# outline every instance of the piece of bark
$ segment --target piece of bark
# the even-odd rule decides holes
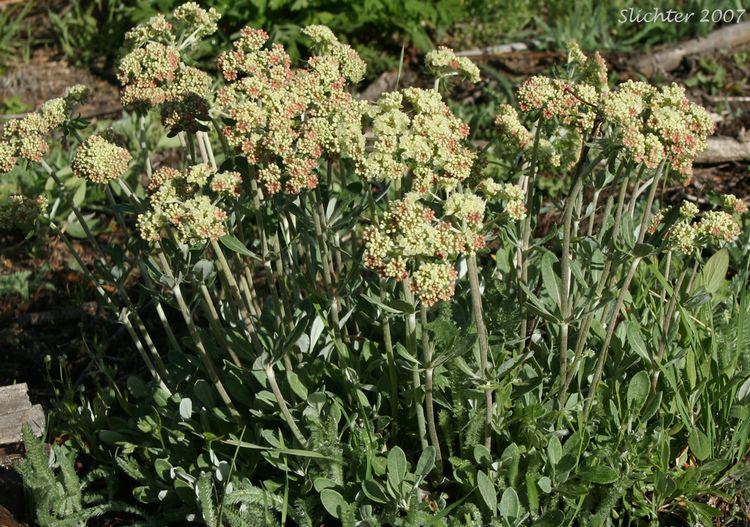
[[[28,396],[28,388],[25,382],[13,385],[0,387],[0,445],[17,443],[21,441],[21,432],[24,424],[28,422],[33,433],[39,437],[43,432],[45,427],[45,416],[41,405],[32,405]]]
[[[16,521],[12,514],[4,507],[0,505],[0,527],[22,527],[22,524]]]
[[[669,72],[677,68],[685,57],[691,55],[711,53],[718,51],[729,51],[750,44],[750,21],[726,26],[712,32],[705,37],[689,40],[672,47],[667,48],[652,54],[640,54],[638,59],[633,62],[633,68],[647,77],[651,78],[654,74]]]
[[[388,71],[384,72],[361,92],[359,96],[360,100],[374,102],[384,93],[395,89],[398,82],[402,87],[411,85],[414,81],[416,76],[410,69],[404,68],[401,72],[401,77],[399,82],[399,71]]]
[[[706,149],[697,156],[695,160],[695,164],[717,164],[731,162],[750,161],[750,142],[741,141],[730,137],[710,137],[707,141]]]

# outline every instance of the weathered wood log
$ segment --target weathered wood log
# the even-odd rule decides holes
[[[0,445],[13,444],[21,441],[21,432],[24,424],[28,423],[33,433],[38,436],[42,435],[45,427],[45,416],[41,405],[32,405],[28,396],[28,387],[25,383],[0,387]]]
[[[12,514],[4,507],[0,505],[0,527],[22,527],[22,525],[16,521]]]
[[[706,149],[697,156],[695,160],[695,164],[717,164],[729,162],[735,162],[750,161],[750,142],[741,141],[731,137],[720,137],[708,137]]]
[[[647,77],[651,78],[654,74],[669,72],[679,67],[683,59],[690,55],[712,53],[718,51],[730,51],[750,44],[750,21],[726,26],[712,32],[705,37],[689,40],[652,54],[642,53],[633,63],[633,68]]]
[[[521,42],[491,46],[480,48],[475,48],[456,52],[456,56],[466,57],[471,59],[482,58],[495,58],[512,52],[527,51],[528,49],[528,44]]]

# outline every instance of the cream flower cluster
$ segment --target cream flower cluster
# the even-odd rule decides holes
[[[445,301],[450,300],[453,296],[457,277],[457,273],[453,265],[446,263],[432,262],[428,262],[421,265],[414,273],[412,287],[419,297],[421,302],[426,306],[430,306],[440,301]]]
[[[444,216],[439,219],[433,209],[421,202],[423,196],[417,193],[409,193],[402,199],[391,204],[381,221],[365,230],[364,237],[366,243],[364,257],[365,265],[385,278],[401,280],[413,276],[412,287],[420,300],[428,305],[451,297],[456,275],[451,261],[461,254],[469,253],[484,247],[485,241],[480,232],[486,202],[479,196],[467,192],[450,194],[444,205]]]
[[[706,138],[712,133],[714,126],[705,110],[701,107],[688,101],[683,88],[675,84],[657,89],[645,83],[637,81],[627,81],[603,100],[602,109],[605,120],[613,126],[623,145],[636,163],[641,163],[652,169],[665,160],[680,176],[687,177],[692,173],[692,162],[696,155],[705,148]]]
[[[579,151],[583,134],[592,131],[595,123],[599,123],[602,132],[617,142],[634,162],[652,169],[664,161],[679,175],[686,177],[692,173],[692,162],[696,155],[705,148],[706,139],[713,130],[713,124],[703,108],[687,100],[684,89],[675,84],[657,89],[644,82],[628,80],[611,91],[608,87],[606,66],[601,56],[586,57],[577,45],[569,47],[569,63],[572,81],[538,76],[528,79],[518,90],[519,107],[524,114],[531,112],[545,120],[553,120],[569,128],[569,132],[547,143],[539,142],[540,157],[556,152]],[[511,108],[503,106],[495,122],[501,131],[518,150],[528,151],[532,136]]]
[[[208,120],[208,100],[211,94],[212,80],[208,74],[185,63],[182,55],[202,38],[216,31],[219,15],[214,9],[204,10],[192,1],[179,6],[169,17],[157,15],[128,33],[125,40],[131,51],[122,59],[118,72],[118,79],[123,86],[121,99],[124,106],[144,109],[161,107],[163,123],[173,132],[184,131],[194,132],[200,128],[198,121]]]
[[[27,229],[31,226],[47,207],[47,201],[44,196],[40,196],[34,199],[19,195],[12,195],[0,202],[0,229],[4,230]]]
[[[490,199],[497,199],[505,202],[505,213],[507,217],[514,221],[520,221],[526,217],[527,211],[525,204],[525,194],[522,188],[517,185],[508,183],[498,183],[490,178],[485,178],[479,185],[479,190],[485,194]]]
[[[84,141],[77,149],[72,162],[71,167],[74,175],[88,180],[93,183],[103,184],[120,177],[127,172],[131,156],[127,150],[110,142],[100,135],[93,135]]]
[[[668,241],[672,246],[685,255],[692,255],[702,247],[714,242],[734,243],[741,233],[741,229],[733,214],[741,214],[746,212],[746,208],[736,207],[738,202],[744,204],[733,195],[726,195],[724,199],[724,206],[732,212],[713,210],[704,212],[698,221],[693,221],[700,213],[698,208],[695,204],[686,201],[680,206],[678,219],[670,228],[666,235]],[[669,209],[661,209],[654,215],[649,228],[650,235],[656,233]]]
[[[42,159],[49,149],[46,137],[52,130],[62,125],[72,114],[77,106],[87,98],[89,91],[84,85],[77,85],[67,89],[62,97],[53,99],[44,103],[40,109],[21,118],[8,122],[0,133],[0,174],[10,172],[14,167],[19,157],[36,163]]]
[[[178,242],[195,246],[208,240],[216,240],[226,234],[225,221],[228,213],[212,200],[211,192],[218,198],[230,198],[238,195],[242,179],[238,172],[218,172],[205,163],[191,166],[184,172],[168,167],[163,167],[154,172],[148,184],[150,209],[138,216],[138,228],[142,238],[147,241],[154,242],[159,241],[170,232]]]
[[[373,140],[358,168],[362,177],[369,181],[384,181],[400,179],[410,173],[412,177],[412,190],[422,193],[438,189],[450,190],[470,175],[476,155],[466,140],[469,132],[468,126],[454,116],[437,91],[409,88],[399,92],[385,93],[369,111]]]
[[[269,36],[262,30],[245,28],[232,50],[219,56],[219,66],[229,85],[219,91],[218,100],[229,121],[224,131],[230,145],[240,151],[250,163],[259,166],[256,176],[268,194],[284,191],[295,194],[305,189],[315,188],[318,183],[317,169],[321,157],[359,160],[363,154],[365,141],[361,123],[366,103],[354,99],[347,90],[351,83],[358,82],[364,73],[364,63],[349,46],[338,42],[327,27],[311,26],[303,30],[319,53],[310,58],[306,68],[292,68],[289,56],[280,44],[264,48]]]
[[[726,210],[731,213],[738,214],[745,214],[748,210],[747,204],[742,200],[731,194],[723,195],[723,205]]]
[[[590,131],[594,125],[599,94],[594,86],[581,82],[574,82],[540,76],[530,78],[519,87],[517,95],[520,109],[524,112],[538,112],[545,119],[549,120],[554,119],[566,126],[574,127],[579,133]]]
[[[608,91],[608,72],[606,64],[603,58],[597,50],[592,57],[587,57],[582,51],[577,43],[574,42],[568,45],[568,63],[574,66],[577,71],[578,76],[585,82],[595,87],[598,92],[604,92]]]
[[[472,83],[478,83],[480,80],[480,71],[478,67],[466,57],[460,57],[456,56],[453,50],[445,46],[441,46],[436,49],[427,53],[425,58],[425,62],[429,70],[433,72],[438,77],[444,77],[458,75]]]
[[[533,135],[521,122],[517,111],[510,104],[502,104],[496,117],[495,123],[502,135],[503,142],[508,143],[516,150],[527,152],[531,152],[533,148]],[[540,161],[554,167],[560,166],[561,161],[561,157],[557,150],[548,139],[540,138],[537,148],[537,154]]]

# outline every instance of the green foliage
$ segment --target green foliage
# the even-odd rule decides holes
[[[24,486],[28,493],[40,527],[84,527],[88,521],[114,511],[141,516],[140,511],[135,507],[113,500],[114,484],[111,473],[101,470],[92,471],[81,481],[75,469],[76,452],[64,446],[53,445],[48,455],[42,440],[35,437],[29,426],[25,424],[22,432],[26,455],[25,460],[15,466],[23,479]],[[103,480],[105,485],[95,485]]]
[[[26,22],[26,18],[30,10],[33,8],[34,2],[30,1],[19,5],[6,7],[5,9],[0,9],[0,74],[2,74],[10,61],[18,59],[19,51],[22,56],[28,57],[30,48],[33,43],[33,40],[30,35],[30,28]],[[0,101],[0,109],[5,103]]]
[[[42,519],[85,521],[92,504],[137,503],[160,525],[196,520],[213,527],[263,525],[426,526],[609,525],[615,518],[623,524],[674,522],[708,524],[720,514],[709,498],[729,499],[743,489],[750,424],[749,316],[747,233],[734,246],[723,240],[684,254],[671,245],[668,233],[680,211],[664,211],[661,225],[648,229],[665,168],[636,164],[611,121],[601,129],[601,112],[581,139],[580,160],[559,169],[559,204],[536,192],[543,163],[538,142],[524,151],[489,144],[459,190],[476,189],[478,180],[527,181],[526,216],[514,224],[500,201],[486,202],[483,248],[456,256],[453,298],[434,307],[414,298],[414,283],[377,277],[364,263],[362,234],[415,183],[411,173],[397,183],[362,180],[355,160],[339,155],[313,156],[315,184],[297,193],[259,189],[257,174],[268,162],[230,149],[225,132],[242,128],[216,105],[201,116],[200,131],[163,139],[156,112],[144,107],[118,125],[134,161],[129,175],[97,187],[74,176],[67,166],[87,131],[71,132],[70,149],[49,171],[49,191],[73,217],[54,233],[65,241],[78,236],[96,255],[92,262],[79,259],[80,269],[134,342],[125,370],[110,356],[93,356],[92,388],[79,388],[66,379],[58,396],[55,428],[71,434],[112,480],[126,483],[88,501],[73,466],[74,453],[55,446],[52,467],[39,444],[29,439],[29,455],[21,470]],[[180,174],[201,163],[206,171],[236,171],[242,182],[226,201],[211,187],[212,217],[226,231],[186,243],[174,234],[185,218],[171,211],[154,237],[145,241],[137,228],[154,200],[155,160]],[[546,142],[573,134],[568,120],[526,115]],[[176,175],[168,205],[203,186]],[[270,145],[309,120],[306,113],[280,132],[258,129]],[[442,214],[455,187],[430,193],[441,208],[417,215]],[[81,214],[88,193],[98,192],[99,206]],[[562,207],[564,221],[542,222],[546,213]],[[397,145],[416,139],[403,130],[388,140]],[[303,5],[262,4],[266,14]],[[429,159],[460,142],[450,136]],[[377,127],[364,117],[353,126],[369,132]],[[104,247],[96,233],[120,235]],[[420,115],[427,121],[450,113],[442,110]],[[561,74],[572,83],[578,80],[573,68]],[[411,120],[412,107],[393,120]],[[205,45],[188,51],[200,59]],[[397,128],[387,118],[376,126]],[[144,189],[140,171],[151,176]]]

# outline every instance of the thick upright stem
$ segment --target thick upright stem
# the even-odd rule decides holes
[[[297,440],[302,446],[307,446],[307,440],[299,429],[290,412],[276,379],[272,363],[265,366],[265,372],[273,393],[283,417]]]
[[[492,391],[489,387],[489,381],[488,377],[489,367],[489,345],[488,334],[483,315],[483,310],[476,257],[476,253],[471,253],[467,259],[473,317],[477,328],[479,349],[480,353],[480,367],[479,376],[484,384],[485,402],[485,423],[484,427],[485,441],[485,445],[489,450],[491,447],[491,427],[494,411]]]
[[[433,358],[433,350],[429,339],[427,327],[428,323],[427,314],[427,308],[422,304],[420,307],[420,314],[422,329],[421,334],[423,357],[423,363],[425,370],[425,402],[427,425],[429,431],[430,441],[436,452],[436,464],[439,474],[442,474],[442,454],[439,441],[434,413],[433,390],[433,379],[434,375]]]
[[[395,439],[398,425],[397,421],[398,415],[398,375],[396,367],[394,350],[393,348],[390,322],[387,317],[383,321],[383,331],[384,345],[386,352],[386,356],[389,380],[390,390],[391,426],[391,434]],[[380,278],[380,298],[382,302],[385,298],[385,280]]]
[[[173,275],[167,259],[160,247],[158,249],[158,257],[165,275],[175,281],[172,291],[189,332],[211,381],[216,388],[222,400],[227,406],[234,417],[240,421],[240,415],[219,377],[218,371],[214,362],[207,350],[198,330],[194,323],[190,309],[185,301],[180,287]]]
[[[642,257],[636,256],[632,263],[622,286],[609,322],[607,326],[607,333],[604,344],[598,358],[594,374],[587,399],[584,408],[584,420],[588,417],[598,385],[600,381],[604,364],[607,358],[608,350],[619,316],[620,311],[632,280]],[[658,169],[652,181],[648,197],[646,201],[644,210],[640,226],[637,242],[642,243],[645,238],[649,222],[651,218],[651,210],[656,192],[661,176],[665,169],[663,163]]]
[[[334,334],[340,339],[342,339],[342,334],[340,320],[340,307],[338,297],[333,283],[332,270],[330,266],[330,253],[326,237],[323,228],[324,211],[321,215],[322,207],[322,202],[319,198],[320,207],[316,208],[315,204],[311,205],[315,232],[320,251],[321,263],[324,285],[331,299],[331,316],[334,327]]]
[[[585,179],[596,166],[600,160],[600,156],[591,161],[589,165],[585,164],[589,149],[586,147],[581,154],[571,190],[567,197],[563,213],[563,235],[560,262],[561,272],[560,309],[561,314],[559,351],[560,355],[560,362],[558,402],[560,409],[564,408],[567,396],[566,383],[568,376],[568,342],[571,312],[571,303],[570,299],[571,287],[571,256],[570,249],[572,234],[572,221],[573,215],[579,195],[582,191]]]
[[[662,338],[660,343],[656,361],[658,365],[662,360],[665,354],[667,341],[669,334],[672,319],[676,305],[676,302],[679,297],[682,284],[686,275],[687,269],[683,269],[680,274],[673,289],[671,298],[669,303],[662,333]],[[659,374],[659,370],[656,368],[653,374],[651,387],[653,393],[655,390],[658,382]]]
[[[559,377],[561,381],[558,400],[560,408],[564,407],[567,393],[565,386],[568,368],[568,337],[570,321],[570,304],[569,300],[571,273],[570,265],[571,261],[570,251],[573,209],[583,186],[583,178],[579,176],[574,183],[573,187],[567,199],[563,214],[563,235],[561,256],[560,260],[561,272],[560,310],[561,314],[559,351],[560,355],[560,370]]]
[[[413,363],[412,370],[412,379],[414,398],[414,403],[417,421],[418,432],[422,449],[426,448],[428,444],[425,418],[423,408],[419,399],[419,393],[421,386],[421,382],[418,365]],[[417,348],[416,325],[416,313],[410,313],[406,319],[406,332],[407,348],[411,355],[416,358],[418,355]],[[415,305],[413,294],[410,288],[409,278],[407,278],[402,281],[403,292],[405,301],[413,306]]]
[[[614,223],[610,240],[610,245],[614,244],[619,236],[620,231],[625,198],[628,184],[628,177],[624,177],[621,184],[618,196],[618,203],[617,210],[614,217]],[[589,331],[595,315],[593,310],[585,316],[579,330],[574,355],[574,365],[580,358],[587,340]],[[612,266],[612,258],[608,258],[598,280],[594,296],[594,300],[598,299],[601,295],[609,278]],[[566,377],[564,390],[567,390],[574,376],[575,371],[571,369]],[[599,237],[600,243],[605,230],[603,225]]]
[[[527,213],[522,225],[521,234],[521,246],[518,250],[517,259],[520,270],[519,271],[521,282],[526,286],[528,281],[528,260],[527,256],[532,228],[532,211],[534,196],[536,174],[538,166],[538,150],[541,133],[540,121],[537,124],[532,152],[532,163],[530,169],[530,173],[526,185],[526,207]],[[524,312],[521,323],[519,345],[519,352],[523,351],[527,345],[526,338],[528,330],[528,315]],[[524,293],[520,289],[521,300],[525,301]]]

